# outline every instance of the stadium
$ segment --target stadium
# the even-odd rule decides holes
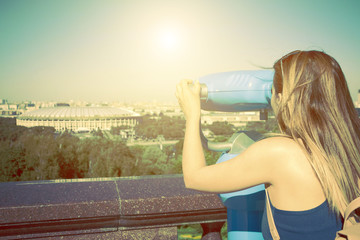
[[[131,111],[119,108],[105,107],[53,107],[51,108],[42,108],[27,112],[17,117],[16,122],[17,125],[28,127],[41,126],[45,126],[54,127],[58,131],[70,130],[76,132],[98,130],[108,130],[112,127],[125,126],[133,127],[141,121],[141,115]]]

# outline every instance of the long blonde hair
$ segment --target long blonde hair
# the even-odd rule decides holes
[[[338,213],[343,212],[349,202],[359,196],[360,162],[360,121],[350,95],[344,74],[336,60],[323,52],[317,51],[295,51],[284,56],[274,64],[275,73],[274,82],[275,94],[281,93],[281,99],[278,105],[276,115],[281,132],[297,141],[303,148],[313,169],[321,184],[330,206]]]

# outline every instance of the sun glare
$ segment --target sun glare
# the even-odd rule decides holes
[[[178,32],[174,29],[164,29],[158,32],[158,43],[159,47],[163,49],[168,51],[172,51],[176,50],[179,46],[180,42],[180,37]]]

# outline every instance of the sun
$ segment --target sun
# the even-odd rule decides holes
[[[168,30],[169,31],[165,31],[160,37],[161,43],[162,44],[164,48],[168,49],[172,49],[177,47],[179,38],[176,33],[176,32]]]
[[[165,28],[167,29],[162,29],[158,32],[157,37],[157,43],[160,49],[162,49],[168,51],[174,51],[178,49],[180,45],[180,34],[178,30],[174,28]]]

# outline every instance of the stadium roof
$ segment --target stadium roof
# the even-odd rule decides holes
[[[21,118],[77,118],[92,118],[97,117],[101,118],[108,117],[129,117],[140,116],[139,114],[132,111],[119,108],[107,107],[54,107],[50,108],[43,108],[26,112],[18,117]]]

